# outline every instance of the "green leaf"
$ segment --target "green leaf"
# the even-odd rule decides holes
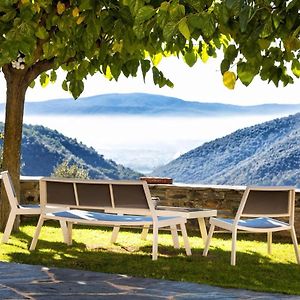
[[[191,39],[190,38],[190,30],[188,26],[186,17],[185,17],[181,19],[178,25],[178,28],[180,32],[185,38],[187,40]]]
[[[184,59],[188,66],[192,67],[195,64],[197,60],[197,56],[195,52],[193,51],[189,52],[186,52],[184,56]]]
[[[246,7],[243,7],[239,15],[239,20],[240,28],[242,33],[246,32],[250,17],[250,14],[251,10],[249,6],[244,6]]]
[[[237,64],[237,73],[238,77],[244,85],[248,86],[252,81],[255,75],[255,70],[251,65],[244,62],[241,62]]]
[[[288,11],[292,9],[293,7],[299,3],[299,0],[294,0],[290,1],[286,9]]]
[[[173,36],[175,32],[176,28],[176,23],[172,22],[168,22],[163,29],[163,36],[166,41],[169,41]]]
[[[212,37],[216,29],[215,26],[215,21],[213,15],[209,13],[205,12],[190,16],[188,20],[190,25],[191,25],[196,28],[201,29],[201,32],[202,30],[204,36],[208,38]]]
[[[230,66],[230,62],[229,60],[224,58],[221,63],[221,73],[223,74],[227,71],[229,70]]]
[[[137,13],[135,20],[135,22],[139,24],[144,22],[150,19],[156,13],[155,9],[151,6],[145,6],[141,8],[140,8]]]
[[[5,14],[0,17],[0,21],[7,23],[8,22],[14,19],[16,15],[16,10],[14,9],[10,9],[12,10],[8,10]]]
[[[50,82],[53,83],[56,81],[57,77],[56,71],[54,70],[52,70],[50,74]]]
[[[35,86],[35,81],[33,80],[29,85],[30,88],[34,88]]]
[[[80,2],[79,9],[82,10],[90,10],[94,9],[95,3],[95,1],[93,0],[81,0]]]
[[[50,80],[49,76],[48,74],[44,72],[44,74],[43,72],[40,76],[40,83],[43,88],[44,88],[49,84]]]
[[[35,34],[39,39],[44,40],[48,38],[48,36],[49,36],[47,31],[45,27],[41,26],[39,26],[36,32],[35,33]]]
[[[292,64],[291,68],[294,75],[298,78],[300,77],[300,62],[298,60],[294,59],[292,63]]]
[[[231,64],[234,61],[238,54],[238,51],[236,47],[234,46],[236,45],[229,45],[226,50],[224,56],[225,60],[226,58]]]
[[[273,24],[272,19],[270,16],[266,21],[265,19],[265,23],[262,30],[260,34],[260,38],[264,39],[265,38],[269,37],[273,32]]]
[[[143,76],[144,82],[145,80],[145,78],[147,73],[150,69],[150,61],[148,60],[141,60],[141,68]]]
[[[230,10],[236,15],[239,14],[240,10],[241,1],[239,0],[226,0],[225,3],[226,7]]]
[[[72,97],[73,95],[74,99],[76,99],[80,96],[84,89],[84,84],[82,80],[72,80],[69,85],[69,89],[72,94]]]
[[[69,90],[68,85],[68,83],[65,79],[62,83],[62,86],[63,90],[68,91]]]

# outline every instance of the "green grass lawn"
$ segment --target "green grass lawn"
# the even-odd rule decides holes
[[[43,228],[35,251],[29,252],[28,248],[34,232],[36,222],[22,222],[19,232],[12,235],[8,244],[1,244],[0,260],[3,261],[42,265],[50,267],[61,267],[111,273],[125,274],[135,276],[193,282],[225,287],[242,288],[259,291],[277,292],[291,294],[300,294],[300,266],[296,264],[293,247],[290,239],[278,241],[274,240],[271,257],[267,253],[266,236],[260,235],[238,234],[239,239],[237,245],[237,267],[230,266],[230,249],[231,243],[230,234],[216,234],[212,242],[208,257],[202,257],[203,246],[202,241],[196,232],[189,233],[193,256],[186,258],[184,248],[178,249],[173,249],[171,235],[167,232],[161,232],[159,236],[159,256],[157,261],[151,261],[151,233],[146,241],[142,241],[138,230],[123,229],[120,233],[116,244],[110,244],[111,228],[74,226],[72,247],[63,244],[61,231],[57,224],[50,221],[46,222]],[[180,238],[181,246],[183,243]]]

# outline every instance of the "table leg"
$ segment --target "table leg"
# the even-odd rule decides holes
[[[207,237],[207,232],[206,225],[204,219],[205,218],[198,218],[198,221],[201,234],[202,240],[205,247],[205,245]]]

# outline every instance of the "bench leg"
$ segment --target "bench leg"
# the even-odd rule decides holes
[[[272,232],[267,232],[267,242],[268,252],[269,256],[271,254],[272,246]]]
[[[113,229],[111,237],[111,243],[116,243],[118,234],[120,229],[120,226],[114,226]]]
[[[181,223],[180,226],[181,230],[184,243],[185,251],[186,251],[186,255],[190,256],[192,254],[187,233],[185,223]]]
[[[152,260],[157,260],[158,252],[158,226],[155,224],[153,224],[153,236],[152,253]]]
[[[42,215],[41,215],[38,222],[35,233],[34,234],[31,244],[29,249],[30,251],[35,250],[37,242],[37,241],[39,237],[42,226],[44,222],[44,219]]]
[[[65,244],[70,245],[70,239],[68,225],[66,221],[59,220],[60,226],[62,231],[64,243],[67,243]]]
[[[204,247],[205,246],[207,238],[207,231],[205,222],[204,218],[198,218],[199,229],[200,229],[202,239],[203,243]]]
[[[72,245],[72,236],[73,224],[72,222],[68,222],[67,224],[68,238],[68,243],[66,244],[71,245]]]
[[[7,243],[9,239],[11,232],[13,228],[14,223],[16,216],[16,214],[11,210],[4,232],[2,239],[2,243]]]
[[[180,248],[179,243],[178,234],[176,225],[172,225],[170,226],[173,242],[173,244],[175,249],[179,249]]]
[[[143,228],[141,235],[141,239],[144,240],[148,239],[147,238],[148,233],[149,231],[150,225],[144,225]]]

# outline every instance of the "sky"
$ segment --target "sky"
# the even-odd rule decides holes
[[[141,75],[136,78],[130,78],[120,77],[118,81],[109,81],[100,74],[88,78],[85,82],[85,89],[80,98],[101,94],[114,93],[129,93],[138,92],[158,94],[180,98],[187,101],[214,102],[225,103],[239,105],[254,105],[266,103],[300,103],[300,79],[296,79],[294,84],[286,87],[279,86],[277,89],[273,83],[268,83],[257,78],[247,87],[243,86],[241,82],[237,82],[236,86],[234,90],[230,90],[225,87],[222,82],[222,76],[220,72],[219,60],[211,58],[205,63],[200,61],[191,68],[181,60],[175,57],[169,57],[162,60],[158,67],[174,84],[174,88],[165,87],[159,88],[153,84],[151,74],[148,75],[145,84]],[[49,84],[46,88],[42,88],[37,80],[34,89],[29,88],[26,95],[26,101],[39,101],[62,98],[72,98],[71,94],[62,90],[61,83],[66,74],[61,71],[55,84]],[[5,102],[5,81],[2,73],[0,73],[0,102]]]

